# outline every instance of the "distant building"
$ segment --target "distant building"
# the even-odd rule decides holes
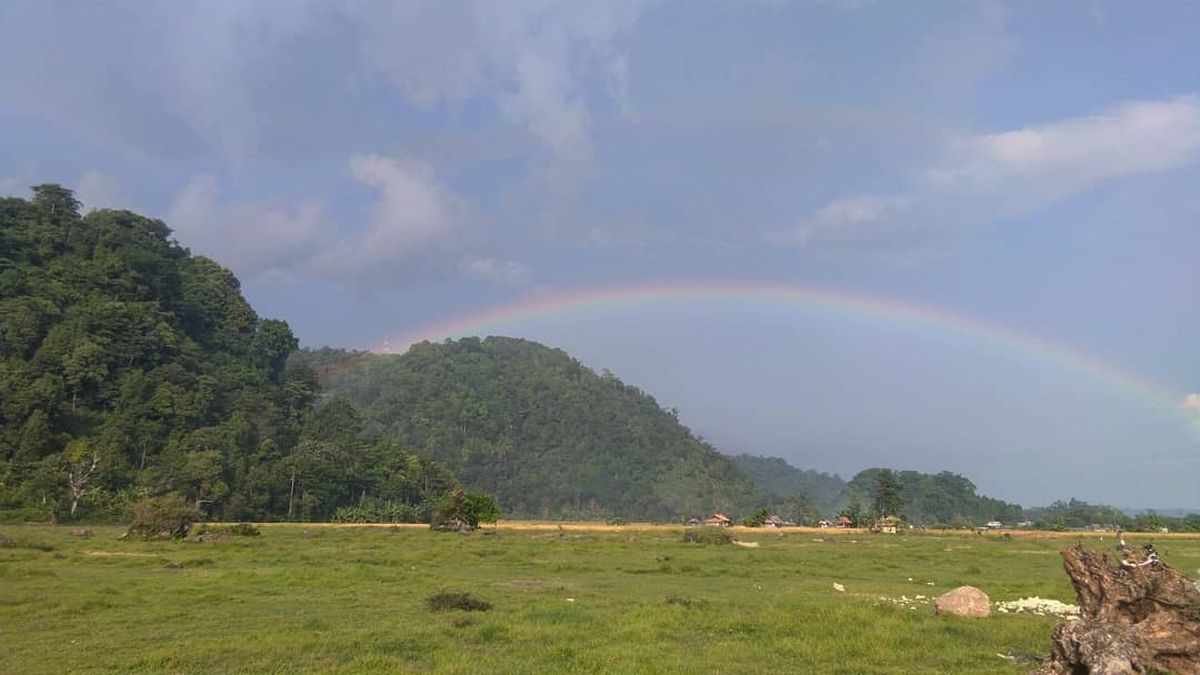
[[[827,520],[820,520],[817,525],[821,528],[829,528],[834,526],[834,522]]]
[[[840,515],[834,522],[835,527],[842,528],[853,527],[854,523],[848,516]]]
[[[999,521],[992,520],[986,523],[986,527],[989,529],[999,529],[1003,528],[1003,524]]]
[[[784,527],[787,523],[783,519],[776,515],[772,515],[764,520],[763,527],[774,528]]]
[[[715,513],[702,521],[705,526],[724,527],[731,525],[731,519],[723,514]]]

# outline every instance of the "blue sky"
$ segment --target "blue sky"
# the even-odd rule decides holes
[[[304,344],[365,348],[440,322],[547,293],[689,280],[763,282],[848,291],[937,308],[1059,344],[1156,382],[1157,397],[1135,394],[1121,383],[973,339],[895,322],[724,300],[586,310],[486,327],[555,345],[646,390],[722,450],[784,456],[796,465],[850,474],[870,465],[963,472],[989,494],[1033,505],[1071,496],[1128,506],[1200,508],[1200,395],[1200,253],[1200,4],[889,2],[867,0],[684,2],[245,2],[101,4],[14,0],[0,5],[0,192],[19,195],[36,182],[71,185],[89,208],[127,207],[166,219],[181,243],[234,269],[261,315],[287,319]]]

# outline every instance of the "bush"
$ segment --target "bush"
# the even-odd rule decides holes
[[[426,521],[429,509],[428,505],[415,505],[389,500],[366,499],[353,506],[339,507],[335,512],[333,517],[335,521],[346,523],[416,523]]]
[[[162,496],[146,498],[133,505],[134,519],[123,538],[130,537],[153,539],[183,538],[191,531],[193,523],[198,515],[197,509],[178,493],[170,493]]]
[[[259,536],[262,532],[255,526],[248,523],[239,523],[232,526],[214,526],[202,525],[195,529],[192,541],[201,542],[212,542],[219,541],[227,536]]]
[[[733,540],[733,536],[723,528],[700,526],[685,530],[683,536],[683,541],[687,543],[710,544],[730,544]]]
[[[746,517],[742,522],[743,525],[749,527],[762,527],[770,515],[768,510],[765,508],[761,508],[756,512]]]
[[[434,530],[474,530],[483,522],[496,522],[499,516],[499,508],[494,498],[489,495],[481,493],[468,493],[460,488],[446,493],[437,503],[430,525]]]
[[[487,611],[492,609],[492,605],[465,592],[440,592],[430,596],[425,600],[429,611],[447,611],[451,610],[472,611]]]
[[[227,533],[234,536],[259,536],[261,533],[260,529],[249,523],[239,523],[224,529]]]

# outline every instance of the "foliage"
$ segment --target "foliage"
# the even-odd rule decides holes
[[[886,515],[902,516],[908,521],[917,525],[960,527],[978,526],[993,520],[1009,523],[1021,521],[1022,511],[1021,506],[979,495],[973,483],[963,476],[949,472],[930,474],[910,470],[894,471],[888,469],[872,468],[863,471],[853,477],[844,490],[847,503],[863,504],[864,496],[871,509],[868,516],[875,517]],[[864,519],[862,514],[850,517],[857,523]]]
[[[261,530],[253,524],[247,523],[237,523],[237,524],[223,528],[222,531],[233,536],[260,536]]]
[[[0,512],[43,518],[100,521],[127,518],[134,502],[150,494],[179,493],[204,517],[233,520],[330,519],[341,509],[374,500],[421,507],[458,483],[445,470],[394,443],[365,439],[362,419],[343,401],[333,400],[314,410],[318,389],[313,371],[286,363],[298,344],[285,321],[260,318],[241,295],[240,283],[230,271],[177,245],[165,223],[126,211],[98,210],[83,216],[71,191],[56,185],[35,186],[33,200],[0,198]]]
[[[290,362],[325,373],[323,383],[333,395],[343,396],[362,410],[371,436],[389,438],[446,466],[469,490],[493,494],[512,516],[548,519],[590,519],[669,520],[716,511],[746,511],[762,503],[763,498],[732,461],[695,437],[652,398],[608,373],[597,374],[563,352],[524,340],[490,337],[414,345],[406,354],[372,357],[330,350],[297,353]]]
[[[492,609],[491,603],[480,599],[466,592],[460,592],[442,591],[429,596],[426,600],[426,604],[430,611],[446,611],[450,610],[473,611],[488,611]]]
[[[701,526],[690,527],[683,532],[683,541],[687,543],[706,544],[729,544],[733,542],[733,535],[724,528],[719,527]]]
[[[432,507],[425,503],[415,505],[391,500],[367,499],[355,505],[339,507],[334,514],[333,521],[347,523],[416,523],[429,521]]]
[[[761,508],[745,517],[742,522],[742,525],[749,527],[762,527],[770,514],[769,510],[765,508]]]
[[[178,493],[170,493],[162,496],[147,498],[134,505],[134,519],[126,532],[126,536],[146,539],[155,538],[182,538],[189,533],[198,514],[196,507]]]
[[[738,467],[744,472],[754,485],[767,494],[774,503],[782,504],[795,495],[803,495],[815,510],[818,520],[820,515],[834,513],[840,505],[845,482],[840,476],[813,470],[803,470],[790,465],[785,459],[774,457],[763,457],[747,454],[741,454],[731,457]],[[790,517],[800,523],[801,518]]]
[[[494,498],[483,493],[469,493],[460,488],[447,492],[436,504],[431,523],[432,529],[475,529],[482,523],[495,523],[499,517],[499,508]]]
[[[1066,501],[1057,501],[1046,507],[1037,507],[1026,509],[1025,518],[1033,523],[1034,528],[1050,530],[1079,530],[1099,527],[1139,532],[1157,532],[1164,528],[1173,532],[1200,532],[1200,514],[1193,513],[1170,516],[1147,510],[1131,515],[1111,506],[1094,504],[1072,498]]]
[[[894,472],[890,469],[881,469],[876,473],[872,493],[872,515],[877,518],[899,515],[904,501],[900,493],[900,485]]]

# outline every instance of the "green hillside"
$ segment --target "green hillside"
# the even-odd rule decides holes
[[[310,370],[284,367],[297,342],[285,321],[259,318],[241,294],[239,282],[230,271],[177,245],[165,223],[125,211],[96,210],[82,217],[73,193],[56,185],[35,186],[33,200],[0,198],[0,511],[12,518],[123,518],[131,502],[145,495],[177,491],[209,515],[228,518],[331,518],[337,510],[377,502],[412,505],[407,514],[422,510],[454,481],[443,470],[391,444],[363,442],[356,412],[336,403],[315,412],[316,382]]]
[[[892,493],[899,496],[898,513],[886,513],[895,509],[881,509],[888,515],[902,515],[911,523],[927,525],[956,526],[979,526],[995,519],[1010,525],[1023,519],[1022,506],[977,494],[975,485],[966,477],[947,471],[931,474],[909,470],[895,471],[889,469],[871,468],[857,473],[846,486],[844,499],[852,511],[856,507],[865,515],[875,515],[881,510],[878,505],[882,473]]]
[[[596,518],[605,517],[673,519],[717,511],[744,513],[764,500],[734,462],[694,436],[650,396],[607,373],[597,374],[560,350],[517,338],[469,338],[438,344],[420,343],[402,355],[374,357],[328,350],[301,353],[297,359],[326,374],[324,384],[331,393],[345,397],[361,409],[376,433],[447,466],[468,488],[495,494],[506,515],[545,518]]]
[[[748,454],[739,454],[732,458],[738,466],[760,490],[778,498],[786,498],[793,495],[800,494],[807,496],[816,510],[823,514],[836,510],[846,483],[840,476],[819,471],[798,469],[782,458],[757,456]]]

